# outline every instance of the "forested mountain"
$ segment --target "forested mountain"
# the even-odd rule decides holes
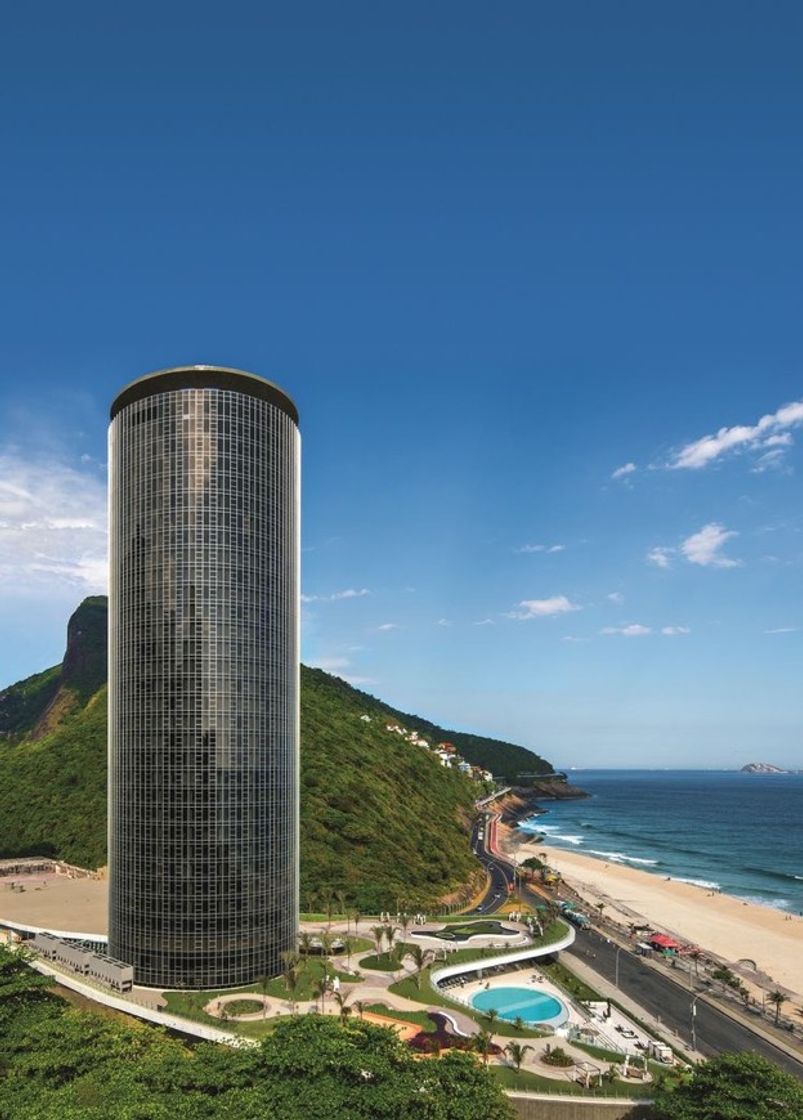
[[[466,835],[478,786],[460,773],[442,767],[434,756],[385,729],[389,719],[434,739],[451,741],[468,760],[495,770],[491,753],[520,752],[531,771],[548,765],[522,748],[478,738],[480,753],[472,752],[474,737],[440,729],[420,718],[402,714],[320,670],[302,667],[301,708],[301,849],[303,906],[312,906],[312,894],[324,889],[340,891],[365,911],[394,906],[400,900],[423,905],[461,886],[476,869]],[[0,856],[43,853],[85,866],[100,866],[106,862],[106,599],[97,596],[84,601],[69,621],[67,650],[63,663],[8,688],[0,696]]]

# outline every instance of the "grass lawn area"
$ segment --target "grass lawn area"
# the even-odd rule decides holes
[[[564,989],[568,994],[581,1001],[598,1001],[602,999],[601,995],[583,981],[577,977],[564,965],[559,960],[551,963],[538,962],[538,968],[551,978],[556,984]]]
[[[607,1097],[618,1097],[637,1100],[641,1098],[651,1097],[654,1090],[653,1084],[636,1084],[619,1080],[591,1089],[586,1089],[580,1084],[574,1081],[555,1079],[524,1070],[517,1072],[510,1067],[491,1064],[489,1068],[494,1076],[501,1082],[504,1088],[564,1095],[586,1096],[590,1098]]]
[[[252,999],[244,997],[240,999],[228,1001],[221,1007],[227,1016],[235,1016],[243,1014],[250,1014],[263,1011],[263,1006],[262,1000],[256,997]]]
[[[219,1019],[208,1015],[203,1009],[209,1001],[221,995],[232,994],[232,989],[209,991],[175,991],[165,992],[166,1010],[175,1014],[219,1026],[223,1025]],[[295,994],[296,1002],[313,999],[313,989],[317,981],[324,975],[327,965],[323,959],[311,957],[305,962]],[[246,998],[249,993],[266,994],[286,1001],[289,997],[282,977],[270,978],[265,988],[259,983],[239,989],[237,993]],[[359,975],[341,971],[332,972],[329,964],[329,975],[339,977],[342,983],[354,982]],[[227,1023],[226,1028],[241,1030],[248,1024]]]

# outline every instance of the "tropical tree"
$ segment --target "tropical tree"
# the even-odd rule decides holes
[[[491,1027],[499,1017],[499,1012],[497,1008],[492,1007],[483,1012],[484,1017]]]
[[[351,968],[351,960],[354,947],[354,941],[350,936],[346,936],[343,941],[344,951],[349,969]]]
[[[299,949],[301,954],[306,960],[309,956],[312,948],[312,935],[306,931],[302,931],[299,936]]]
[[[399,922],[402,931],[403,937],[406,941],[407,934],[412,921],[412,916],[405,912],[400,915]]]
[[[283,981],[288,994],[291,1012],[291,1014],[295,1014],[297,1001],[296,1000],[296,995],[304,968],[304,963],[298,960],[292,964],[287,964],[282,974]],[[265,1014],[267,1009],[265,1006]]]
[[[320,977],[315,983],[313,987],[313,998],[319,1005],[320,1012],[323,1013],[325,1009],[325,999],[329,989],[329,981],[324,977]]]
[[[388,952],[392,949],[397,935],[399,931],[399,927],[389,923],[384,928],[384,935],[387,942]]]
[[[493,1037],[490,1031],[483,1028],[473,1037],[474,1049],[483,1056],[483,1064],[487,1066],[491,1048],[493,1045]]]
[[[780,1012],[783,1003],[787,1002],[787,997],[780,991],[776,989],[769,994],[767,1000],[775,1006],[775,1015],[774,1022],[777,1027],[779,1022]]]
[[[726,1053],[696,1066],[689,1077],[680,1084],[664,1083],[657,1085],[654,1095],[654,1109],[656,1120],[770,1120],[803,1117],[803,1085],[795,1078],[761,1056],[747,1051],[739,1053]]]
[[[384,925],[377,925],[371,927],[370,931],[374,940],[377,955],[381,955],[383,941],[385,933],[385,929]]]
[[[263,1019],[267,1016],[267,997],[272,979],[270,975],[264,974],[259,979],[258,984],[259,990],[263,997]]]
[[[527,1051],[533,1050],[532,1046],[528,1044],[522,1044],[516,1041],[512,1041],[505,1046],[505,1050],[514,1066],[515,1072],[519,1072],[523,1061]]]
[[[420,991],[421,985],[421,977],[424,969],[434,957],[433,951],[424,949],[419,945],[414,945],[408,948],[404,954],[404,958],[412,961],[415,973],[416,986]]]
[[[353,1003],[353,1005],[362,1020],[364,1013],[368,1006],[368,1002],[364,1000],[356,1000]]]
[[[359,922],[361,919],[361,915],[358,909],[354,909],[350,911],[350,917],[354,924],[355,935],[358,930]]]
[[[348,1002],[348,997],[343,993],[338,991],[334,993],[334,997],[338,1005],[341,1024],[345,1026],[348,1018],[352,1011],[352,1007]]]

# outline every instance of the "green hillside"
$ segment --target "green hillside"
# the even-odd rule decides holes
[[[440,728],[419,717],[403,714],[320,670],[301,667],[301,881],[303,906],[313,908],[313,895],[322,891],[341,892],[365,911],[396,907],[398,902],[426,905],[465,884],[478,869],[466,839],[478,786],[459,773],[440,766],[436,758],[386,729],[387,722],[399,723],[436,741],[450,740],[468,760],[498,773],[520,769],[549,772],[549,765],[524,748]],[[100,866],[106,862],[106,599],[97,597],[84,601],[69,621],[67,650],[63,664],[24,680],[0,693],[0,857],[42,853],[84,866]]]

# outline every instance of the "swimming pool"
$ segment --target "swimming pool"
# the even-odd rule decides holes
[[[496,987],[481,990],[472,997],[471,1004],[474,1009],[482,1012],[494,1009],[498,1012],[499,1018],[510,1021],[520,1018],[526,1023],[558,1026],[564,1023],[568,1017],[568,1010],[561,1000],[541,990],[516,987]]]

